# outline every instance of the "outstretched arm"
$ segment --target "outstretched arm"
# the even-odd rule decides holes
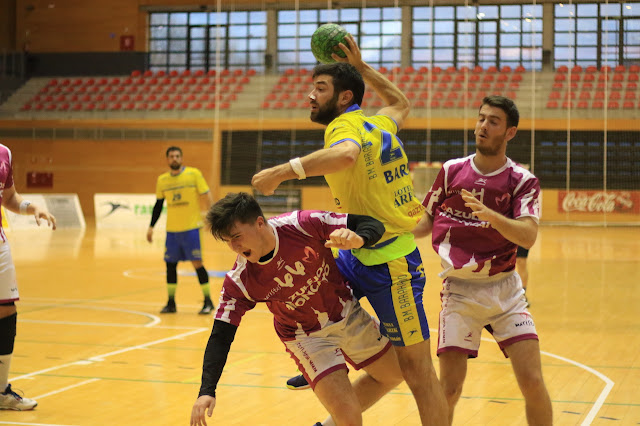
[[[360,147],[351,141],[346,141],[333,146],[329,149],[321,149],[299,159],[302,165],[306,177],[317,176],[321,176],[337,172],[353,166],[357,160],[360,153]],[[263,170],[254,175],[252,179],[252,185],[265,195],[272,195],[277,187],[283,182],[288,180],[300,178],[294,171],[290,162],[287,162],[277,166]]]
[[[230,348],[235,336],[237,326],[215,319],[214,324],[205,352],[203,363],[202,382],[198,398],[194,404],[191,417],[191,426],[195,426],[206,425],[205,411],[210,418],[216,403],[215,396],[216,387],[224,368]]]
[[[402,127],[404,122],[410,111],[410,102],[403,92],[383,75],[377,71],[364,61],[362,59],[360,50],[352,36],[350,34],[347,38],[348,47],[341,43],[338,46],[346,53],[346,58],[342,58],[336,54],[332,54],[333,59],[342,62],[347,62],[354,66],[361,74],[366,84],[372,87],[379,96],[385,102],[386,106],[379,110],[377,114],[389,116],[395,121],[398,126],[399,131]]]
[[[33,215],[35,218],[37,225],[40,226],[42,220],[46,220],[47,224],[51,226],[54,231],[56,228],[56,219],[52,214],[38,206],[26,200],[15,190],[15,186],[12,186],[3,190],[2,202],[2,206],[8,210],[18,214]]]

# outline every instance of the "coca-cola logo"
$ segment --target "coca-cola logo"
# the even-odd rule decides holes
[[[635,213],[638,209],[638,200],[639,196],[637,192],[623,191],[597,191],[593,192],[589,191],[572,191],[568,192],[559,192],[560,203],[560,211],[565,212],[569,212],[612,213],[616,212],[623,213]]]

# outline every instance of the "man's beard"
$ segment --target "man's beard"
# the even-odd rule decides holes
[[[477,151],[481,154],[485,156],[496,156],[500,154],[502,146],[501,145],[497,145],[481,146],[476,143],[476,147]],[[505,135],[506,137],[506,131],[505,133],[504,137]]]
[[[312,111],[310,117],[311,121],[315,122],[320,124],[327,125],[333,121],[339,114],[337,107],[338,94],[335,94],[331,100],[324,106],[318,108],[317,113]]]
[[[170,166],[171,169],[174,170],[179,170],[181,167],[182,166],[181,163],[171,163]]]

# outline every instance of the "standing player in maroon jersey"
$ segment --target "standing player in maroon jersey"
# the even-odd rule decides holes
[[[214,238],[224,241],[238,255],[235,265],[225,278],[211,336],[205,350],[201,389],[192,410],[191,425],[206,425],[205,413],[211,416],[216,403],[216,387],[222,373],[234,336],[244,314],[263,301],[273,314],[275,330],[285,347],[336,424],[362,425],[362,412],[402,381],[402,374],[388,338],[381,334],[377,321],[362,308],[337,268],[331,248],[348,249],[371,246],[381,238],[385,229],[381,222],[368,216],[317,211],[295,211],[266,220],[257,201],[249,193],[229,194],[213,205],[206,216]],[[352,384],[348,379],[346,361],[366,372]]]
[[[506,357],[510,358],[519,386],[525,399],[528,424],[547,425],[552,424],[552,406],[542,375],[539,344],[534,322],[528,311],[520,277],[515,271],[517,245],[530,249],[536,240],[539,216],[539,182],[535,176],[506,156],[507,143],[516,135],[520,115],[512,100],[499,96],[490,96],[483,99],[474,133],[476,138],[476,153],[467,157],[448,161],[444,164],[423,203],[426,213],[414,231],[417,238],[432,234],[432,246],[441,257],[443,285],[439,330],[438,353],[440,364],[440,380],[449,404],[449,419],[452,423],[454,408],[460,397],[467,370],[467,359],[478,355],[482,329],[486,328],[495,338]]]

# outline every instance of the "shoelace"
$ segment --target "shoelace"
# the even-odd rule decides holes
[[[3,394],[8,395],[10,395],[14,397],[20,401],[24,399],[19,395],[19,394],[12,390],[10,383],[9,385],[8,383],[7,387],[3,393]]]

